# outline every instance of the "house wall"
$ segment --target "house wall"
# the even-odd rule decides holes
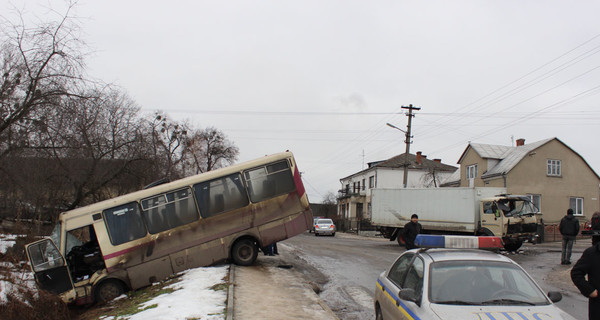
[[[402,188],[404,180],[404,169],[378,168],[378,181],[377,188]],[[408,170],[407,179],[407,188],[413,188],[421,185],[421,178],[425,172],[422,171],[412,170]]]
[[[487,187],[490,185],[485,185],[482,179],[481,180],[481,176],[487,169],[487,161],[480,157],[476,151],[471,148],[469,148],[467,152],[464,156],[460,165],[460,176],[461,182],[460,187],[471,187],[469,181],[466,177],[467,177],[467,167],[476,164],[478,165],[477,176],[474,180],[474,184],[473,187]]]
[[[591,219],[592,214],[600,209],[599,194],[599,188],[600,180],[588,166],[583,159],[563,144],[555,139],[538,148],[520,161],[507,175],[507,192],[514,194],[541,194],[541,210],[545,224],[557,223],[565,215],[570,203],[570,197],[583,197],[583,215],[579,220],[584,221]],[[558,177],[547,176],[547,159],[560,160],[562,175]],[[485,186],[493,186],[491,183]]]
[[[375,177],[375,187],[380,188],[403,188],[404,169],[384,168],[374,168],[374,169],[352,176],[346,179],[341,180],[341,189],[345,189],[346,184],[349,184],[350,192],[353,193],[353,186],[354,182],[361,182],[361,188],[358,194],[369,197],[371,193],[370,189],[369,180],[371,176]],[[425,187],[423,178],[427,173],[427,171],[415,170],[409,170],[407,177],[407,188],[418,188]],[[436,173],[437,178],[442,181],[451,175],[451,173],[439,172],[441,173]],[[363,178],[365,184],[363,188]]]

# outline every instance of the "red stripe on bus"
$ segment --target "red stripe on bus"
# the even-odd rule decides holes
[[[134,251],[146,246],[150,245],[153,241],[148,241],[148,242],[135,246],[119,251],[109,254],[103,256],[104,260],[106,260],[125,254],[129,252]]]
[[[305,193],[305,189],[303,183],[301,179],[301,176],[297,165],[295,168],[294,175],[294,179],[296,186],[298,194],[298,197],[301,198]]]

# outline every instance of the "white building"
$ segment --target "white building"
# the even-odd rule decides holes
[[[370,218],[371,188],[403,188],[404,170],[405,164],[408,163],[407,188],[437,187],[448,179],[459,168],[449,165],[443,164],[440,159],[430,160],[419,151],[416,155],[410,153],[406,162],[404,154],[398,155],[387,160],[369,163],[368,168],[341,179],[341,188],[338,195],[338,216],[347,222],[346,228],[356,228],[358,221]]]

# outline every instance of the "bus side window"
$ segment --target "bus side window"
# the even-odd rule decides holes
[[[141,211],[137,202],[132,202],[127,204],[107,209],[103,211],[104,220],[107,227],[111,242],[113,245],[117,245],[141,238],[147,234],[146,229],[141,216]]]
[[[141,201],[144,218],[149,232],[154,234],[183,225],[198,220],[199,215],[192,196],[190,188],[185,188],[179,190],[145,199]]]
[[[249,202],[241,177],[240,173],[236,173],[228,176],[204,182],[194,185],[194,191],[197,202],[200,209],[200,213],[203,218],[211,217],[218,214],[247,206]]]
[[[289,193],[295,190],[295,185],[289,165],[287,161],[280,161],[266,166],[248,170],[244,172],[248,187],[251,201],[255,203],[272,198],[276,196]]]
[[[193,199],[191,189],[187,188],[165,194],[168,201],[166,212],[170,227],[174,227],[190,223],[199,219],[198,209],[197,209]]]

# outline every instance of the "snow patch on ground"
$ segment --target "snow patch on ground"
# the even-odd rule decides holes
[[[10,294],[20,296],[20,294],[26,291],[35,291],[35,281],[32,273],[25,271],[19,271],[19,269],[10,263],[2,262],[0,266],[3,272],[0,275],[0,304],[7,302],[7,296]]]
[[[18,236],[19,235],[5,234],[0,234],[0,253],[5,254],[9,248],[10,248],[16,244],[16,240]]]
[[[34,290],[35,286],[34,278],[31,272],[24,271],[9,262],[0,262],[0,304],[5,303],[9,294],[20,296],[21,292]],[[16,239],[19,237],[23,237],[23,235],[0,234],[0,254],[6,254],[7,251],[16,244]]]
[[[218,266],[216,267],[206,267],[193,269],[184,271],[180,281],[167,287],[177,290],[169,294],[162,294],[143,304],[138,308],[142,309],[150,307],[151,308],[125,318],[131,320],[162,319],[191,319],[216,320],[225,318],[225,313],[227,294],[227,290],[213,290],[212,287],[219,284],[225,283],[223,279],[228,275],[229,266]],[[117,319],[114,317],[109,316],[100,318],[106,320]]]

